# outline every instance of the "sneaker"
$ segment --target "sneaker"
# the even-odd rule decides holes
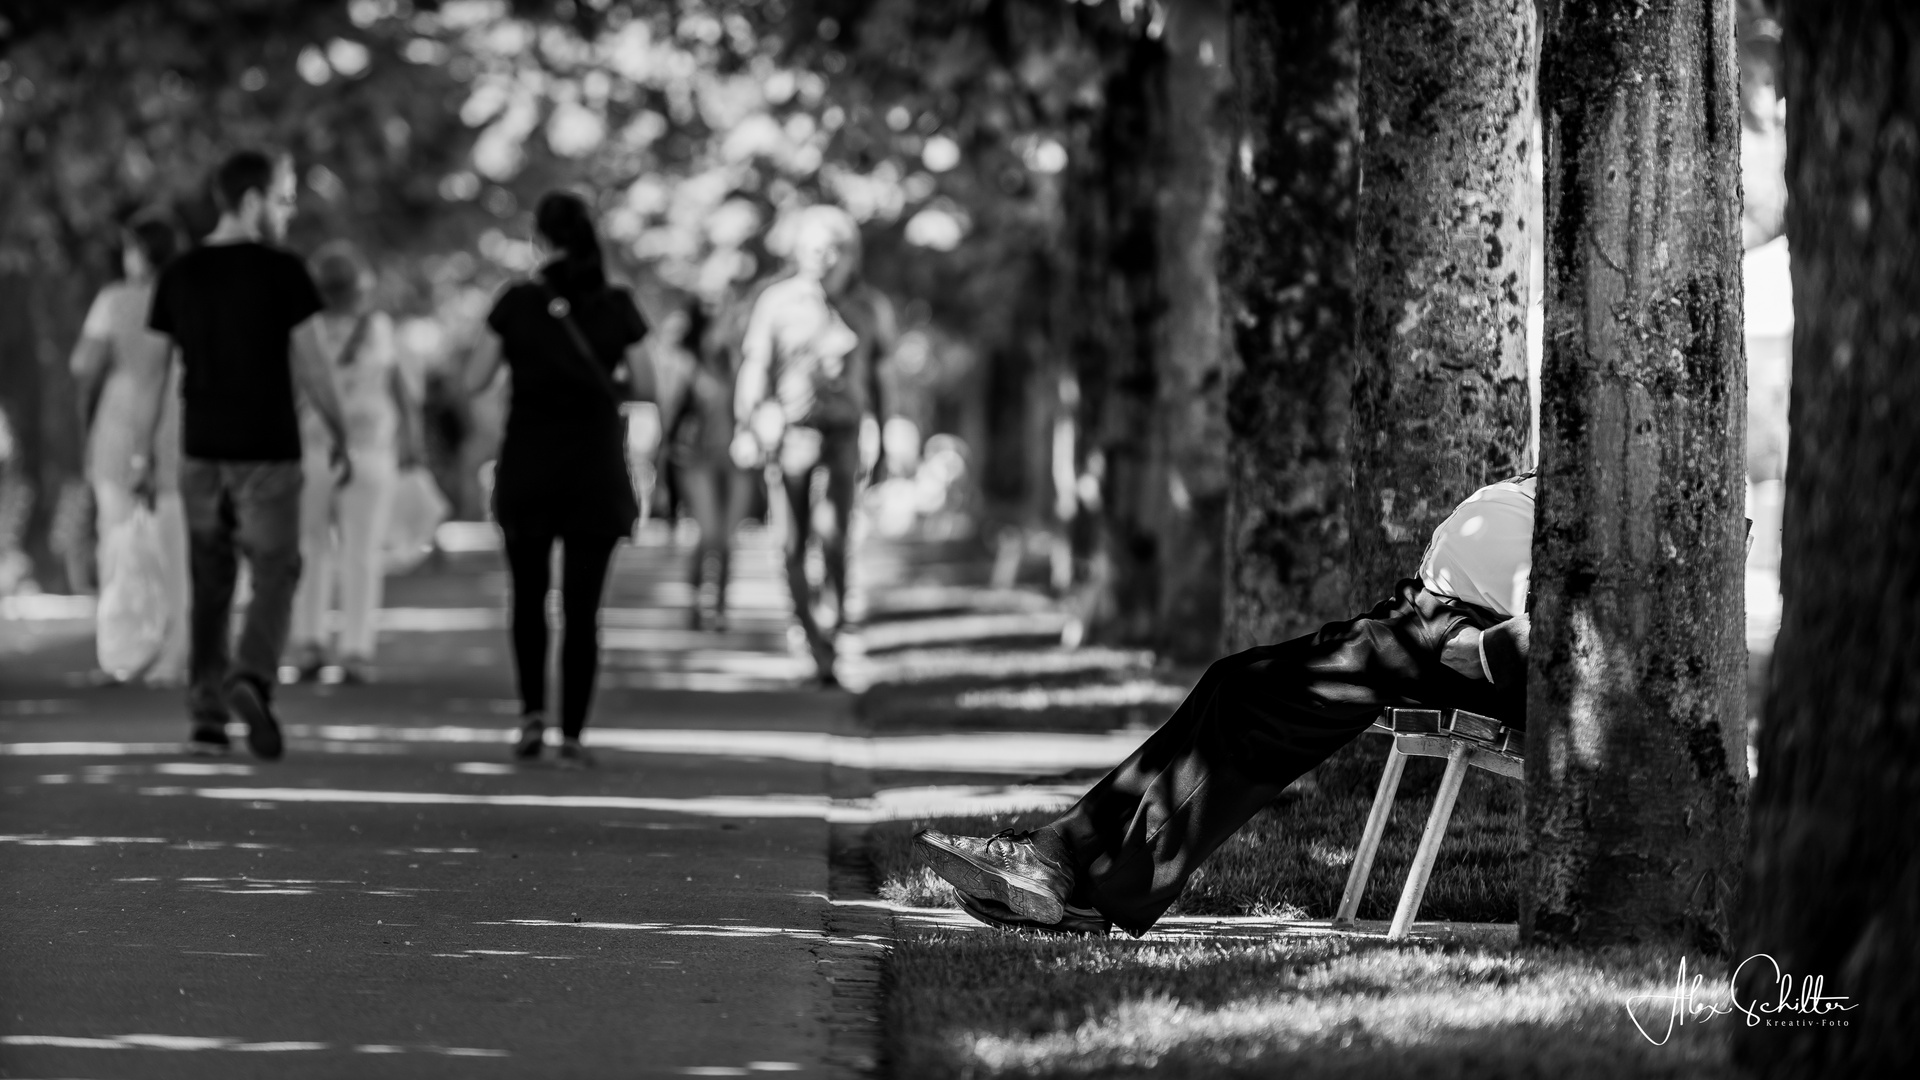
[[[1063,915],[1059,923],[1045,924],[1023,917],[992,900],[977,898],[964,893],[957,893],[961,908],[968,914],[983,923],[1002,929],[1015,931],[1072,934],[1104,937],[1111,933],[1112,921],[1096,910],[1063,904]]]
[[[265,694],[250,678],[237,678],[227,693],[227,705],[247,726],[247,743],[253,754],[261,760],[277,760],[283,755],[284,745],[280,728]]]
[[[514,758],[528,760],[538,758],[542,750],[546,727],[543,717],[538,714],[532,714],[525,718],[513,750]]]
[[[577,738],[563,738],[558,755],[558,763],[564,769],[586,769],[594,766],[595,758],[591,751],[584,747]]]
[[[223,757],[230,754],[232,747],[223,720],[195,721],[187,750],[192,756],[205,757]]]
[[[349,658],[341,661],[338,667],[338,683],[346,685],[367,685],[373,682],[372,668],[369,661],[358,658]]]
[[[1019,832],[1009,829],[989,838],[956,836],[931,830],[921,832],[914,842],[928,857],[933,871],[960,891],[978,900],[991,900],[1019,916],[1047,926],[1058,924],[1065,915],[1065,901],[1075,885],[1073,870],[1037,849],[1029,832]]]

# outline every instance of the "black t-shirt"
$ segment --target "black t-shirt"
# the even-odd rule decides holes
[[[495,476],[495,512],[502,524],[623,533],[638,513],[626,468],[624,419],[608,385],[591,377],[576,340],[549,308],[557,293],[545,285],[525,281],[505,289],[486,320],[501,341],[503,357],[511,372],[511,400]],[[593,350],[593,360],[611,375],[631,345],[641,340],[649,330],[628,289],[606,285],[595,275],[566,276],[563,264],[547,268],[547,278],[569,302],[570,315]]]
[[[302,457],[290,356],[292,330],[322,308],[322,301],[302,259],[292,253],[255,242],[206,245],[179,257],[162,271],[155,288],[148,326],[169,336],[180,347],[183,366],[182,450],[188,457],[235,461],[293,461]]]

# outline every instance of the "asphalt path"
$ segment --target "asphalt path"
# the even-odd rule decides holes
[[[608,650],[609,681],[588,736],[605,733],[597,769],[578,773],[508,760],[515,706],[503,632],[487,620],[502,596],[498,569],[484,553],[393,584],[379,685],[286,688],[279,701],[290,744],[282,762],[186,757],[180,692],[91,685],[85,624],[57,621],[10,628],[0,661],[0,1077],[568,1077],[826,1074],[833,949],[827,930],[827,764],[801,755],[757,754],[755,732],[830,735],[847,728],[850,697],[799,687],[770,566],[744,560],[741,590],[751,601],[727,636],[679,631],[680,612],[657,603],[676,575],[673,563],[628,548],[610,594],[610,622],[634,632]],[[686,750],[671,733],[733,732]]]

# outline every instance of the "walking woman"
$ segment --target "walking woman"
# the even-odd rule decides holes
[[[87,438],[86,473],[95,498],[99,536],[102,540],[133,515],[140,502],[149,502],[159,522],[161,537],[158,565],[163,568],[161,587],[167,613],[166,628],[158,654],[144,672],[148,684],[177,686],[185,684],[189,646],[189,578],[184,510],[179,491],[180,401],[167,338],[146,328],[155,278],[177,251],[177,234],[171,225],[154,217],[134,221],[124,238],[123,280],[103,288],[88,313],[69,365],[82,386],[101,383]],[[122,567],[100,566],[103,587]]]
[[[303,572],[294,600],[289,650],[295,677],[305,681],[360,683],[370,681],[384,577],[381,557],[400,471],[420,462],[420,440],[415,412],[397,361],[392,321],[385,313],[369,309],[365,299],[373,275],[353,246],[340,242],[324,246],[314,258],[314,279],[325,307],[313,320],[319,346],[327,358],[345,418],[352,481],[341,485],[329,459],[330,439],[319,416],[304,400],[301,404],[303,475],[300,520]],[[342,620],[337,650],[329,647],[326,621],[337,591]]]
[[[648,331],[628,289],[607,283],[597,234],[586,201],[567,192],[552,192],[537,203],[533,238],[544,265],[533,279],[509,286],[496,301],[468,371],[468,389],[476,393],[488,387],[503,364],[511,373],[511,399],[494,481],[494,513],[502,531],[511,580],[512,640],[522,702],[522,726],[514,754],[526,760],[540,755],[546,728],[547,595],[552,546],[562,544],[562,631],[558,704],[561,764],[580,768],[592,762],[579,740],[588,716],[598,664],[598,615],[605,578],[615,546],[634,526],[640,510],[628,475],[619,379],[632,354],[634,365],[645,361],[632,349]]]
[[[733,377],[727,351],[709,340],[709,318],[698,300],[692,300],[666,318],[663,333],[677,342],[677,350],[686,354],[691,365],[665,440],[679,491],[699,529],[699,537],[688,568],[693,601],[689,615],[691,629],[727,630],[727,601],[733,533],[751,497],[751,474],[733,464],[730,453],[733,430]],[[700,593],[709,560],[713,563],[715,589],[712,619],[705,620]]]

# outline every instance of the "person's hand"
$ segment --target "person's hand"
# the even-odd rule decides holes
[[[148,507],[153,507],[157,493],[157,482],[155,466],[150,455],[142,453],[134,454],[130,462],[132,475],[131,490],[137,500]]]
[[[729,446],[729,456],[735,466],[744,470],[758,469],[763,463],[764,451],[755,435],[743,426],[737,430]]]
[[[353,466],[344,440],[336,440],[330,449],[329,464],[336,477],[336,485],[342,487],[351,483],[353,475]]]
[[[1480,658],[1481,631],[1471,627],[1463,627],[1446,642],[1442,650],[1441,660],[1444,665],[1471,679],[1484,681],[1486,677]]]

